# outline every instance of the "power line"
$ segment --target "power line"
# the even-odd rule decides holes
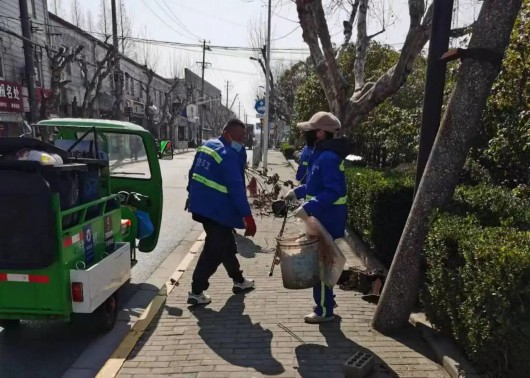
[[[176,15],[170,7],[165,0],[161,0],[169,12],[169,16],[173,19],[182,30],[194,38],[201,40],[199,39],[201,38],[191,32],[185,25]],[[155,0],[155,2],[160,8],[163,12],[166,12],[162,7],[158,1],[159,0]]]
[[[125,36],[124,39],[128,39],[134,42],[159,45],[160,46],[175,46],[193,48],[202,48],[202,44],[196,43],[191,43],[172,41],[168,41],[137,37]],[[245,46],[235,46],[213,45],[209,45],[210,48],[215,49],[237,52],[237,51],[254,53],[260,51],[260,48],[249,47]],[[281,53],[303,54],[301,55],[309,54],[309,48],[271,48],[271,52]],[[71,31],[71,28],[64,26],[52,25],[48,25],[49,27]],[[100,32],[90,32],[84,31],[85,33],[105,37],[108,35]],[[35,24],[46,26],[47,24],[35,21],[31,22]],[[163,22],[174,31],[180,33],[179,31],[173,28],[163,20]],[[16,17],[4,17],[11,19],[18,20]],[[160,17],[155,13],[150,9],[155,16]],[[141,0],[144,4],[145,0]]]
[[[292,34],[301,27],[301,25],[297,25],[295,28],[288,33],[280,37],[273,39],[271,40],[273,41],[277,41],[285,38]]]
[[[150,8],[144,0],[141,0],[141,1],[147,9],[161,21],[168,27],[172,30],[180,34],[180,33],[181,32],[174,28],[169,24],[152,9]],[[185,38],[187,38],[186,36]]]

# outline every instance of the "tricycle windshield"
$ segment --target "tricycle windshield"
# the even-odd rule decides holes
[[[150,168],[144,143],[142,139],[139,135],[108,132],[104,132],[98,131],[98,144],[104,153],[105,158],[109,160],[110,175],[114,177],[125,177],[139,179],[150,179],[151,175]],[[93,134],[89,134],[83,139],[88,143],[93,142]],[[81,138],[84,133],[79,131],[76,138]]]
[[[58,133],[54,135],[54,139],[53,144],[65,150],[69,150],[71,155],[81,158],[96,155],[96,151],[99,159],[109,161],[109,166],[110,176],[115,177],[124,177],[138,179],[151,179],[151,173],[145,146],[141,136],[133,134],[116,133],[108,131],[97,131],[97,147],[94,141],[94,133],[89,133],[77,131],[72,135],[69,128],[60,127]]]

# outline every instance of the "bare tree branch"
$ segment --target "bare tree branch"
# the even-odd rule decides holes
[[[386,31],[384,27],[383,29],[378,32],[375,33],[366,37],[370,40],[383,33]]]
[[[80,110],[82,117],[92,117],[93,115],[94,105],[101,91],[101,87],[104,79],[111,73],[114,67],[115,59],[118,54],[117,50],[112,46],[108,46],[108,48],[104,58],[96,62],[95,70],[91,79],[86,59],[82,58],[77,59],[79,65],[83,74],[85,92]]]
[[[175,91],[177,87],[180,82],[180,79],[176,78],[175,78],[169,90],[165,93],[165,97],[164,102],[162,109],[162,115],[159,122],[156,124],[156,128],[158,129],[165,123],[168,118],[169,114],[169,107],[171,100],[172,96],[171,96],[174,91]],[[173,114],[171,118],[173,119]]]
[[[345,115],[343,119],[344,124],[350,127],[356,126],[364,117],[364,116],[387,98],[395,94],[405,82],[407,78],[412,71],[414,63],[430,37],[430,28],[432,21],[432,16],[433,4],[429,6],[421,23],[417,23],[418,17],[417,13],[424,9],[422,0],[410,0],[411,26],[408,32],[397,64],[384,74],[374,83],[367,83],[362,89],[360,95],[354,95],[350,100],[346,106]]]
[[[367,21],[366,23],[368,8],[368,0],[360,0],[359,8],[359,12],[357,24],[357,30],[356,53],[354,65],[355,93],[359,93],[365,84],[365,68],[368,52],[369,40],[367,36]]]
[[[452,29],[450,33],[450,37],[453,38],[458,38],[471,34],[476,24],[477,23],[473,23],[473,24],[459,28]]]
[[[41,119],[47,119],[48,113],[52,112],[56,114],[58,113],[58,103],[60,96],[60,92],[63,87],[71,81],[69,80],[63,80],[62,74],[66,66],[75,60],[75,59],[83,49],[83,45],[79,45],[72,49],[61,47],[57,51],[53,51],[47,44],[45,47],[46,53],[50,61],[51,78],[50,93],[49,97],[44,99],[41,104],[40,115]]]
[[[352,11],[351,9],[349,20],[347,21],[343,21],[344,33],[344,41],[339,50],[336,57],[337,61],[342,57],[348,46],[352,36],[353,32],[353,25],[357,12],[360,0],[355,0],[352,6]]]

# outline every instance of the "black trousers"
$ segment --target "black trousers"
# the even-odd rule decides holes
[[[194,219],[202,223],[206,234],[205,244],[194,271],[192,279],[192,293],[199,294],[208,289],[209,285],[209,279],[216,271],[219,265],[223,264],[230,278],[234,281],[240,283],[244,281],[239,262],[236,256],[237,252],[237,247],[234,234],[232,228],[224,226],[210,219],[194,215]]]

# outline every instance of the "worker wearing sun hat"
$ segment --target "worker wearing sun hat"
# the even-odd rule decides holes
[[[313,154],[311,167],[306,176],[306,183],[290,191],[285,197],[286,200],[305,199],[305,203],[294,212],[294,216],[304,219],[310,216],[316,217],[334,239],[343,237],[346,224],[347,211],[346,202],[346,185],[343,164],[344,158],[349,154],[350,144],[346,138],[334,138],[336,132],[340,130],[341,124],[338,118],[331,113],[321,111],[314,114],[309,121],[298,123],[297,127],[302,131],[315,133],[316,139],[315,150]],[[334,297],[332,288],[326,286],[322,281],[313,287],[313,295],[316,305],[313,312],[304,318],[307,323],[319,323],[333,320]]]

